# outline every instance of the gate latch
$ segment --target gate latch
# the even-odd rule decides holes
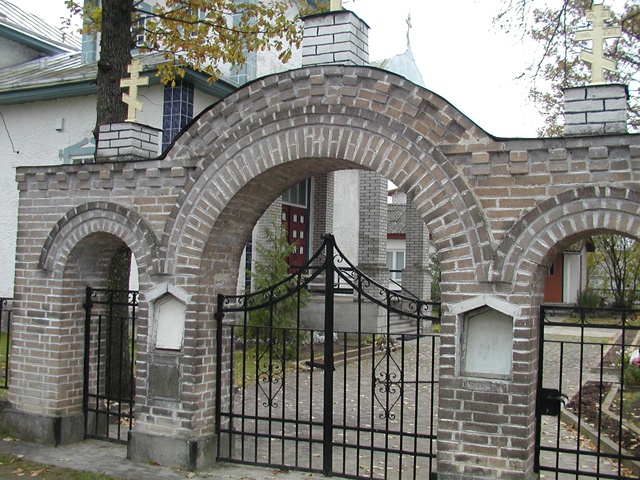
[[[561,404],[563,407],[568,399],[567,395],[563,394],[557,389],[553,389],[543,388],[539,396],[538,402],[540,415],[558,416],[560,412]]]

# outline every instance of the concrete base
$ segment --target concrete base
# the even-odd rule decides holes
[[[142,463],[154,462],[161,465],[175,467],[190,471],[201,470],[214,464],[216,459],[217,437],[213,435],[192,439],[162,436],[134,431],[130,431],[127,449],[127,458],[135,462]]]
[[[361,333],[368,334],[384,333],[386,330],[386,313],[383,308],[369,301],[364,301],[359,305],[357,301],[351,296],[336,296],[334,306],[334,331],[339,332],[357,332],[358,328],[358,313],[360,310],[362,316],[361,327]],[[322,332],[324,330],[325,314],[324,296],[320,295],[311,295],[307,304],[304,308],[302,316],[304,319],[301,326]]]
[[[23,412],[12,408],[8,408],[2,411],[2,424],[5,434],[30,442],[56,446],[76,443],[84,440],[84,414],[78,414],[59,416],[54,416]]]

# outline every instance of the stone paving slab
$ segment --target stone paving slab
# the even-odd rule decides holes
[[[311,478],[326,478],[322,475],[299,472],[287,472],[273,469],[231,464],[219,464],[208,470],[194,473],[167,467],[135,463],[126,459],[126,446],[109,442],[94,440],[87,440],[77,444],[57,447],[29,443],[18,441],[0,441],[0,453],[18,455],[23,455],[26,459],[44,464],[109,475],[117,479],[128,480],[173,480],[189,478],[204,479],[282,480],[307,480]],[[18,477],[12,476],[14,480]]]
[[[209,470],[193,473],[166,467],[135,463],[126,459],[126,446],[97,440],[88,440],[78,444],[56,447],[32,444],[19,441],[0,441],[0,453],[21,455],[30,460],[46,464],[106,474],[118,479],[129,480],[149,479],[166,480],[189,478],[200,478],[260,480],[302,480],[312,478],[327,478],[322,475],[315,473],[288,471],[244,465],[222,463]],[[574,448],[579,440],[574,432],[554,417],[543,417],[542,444],[552,445],[559,437],[561,447]],[[613,464],[605,460],[596,466],[592,457],[582,456],[579,461],[582,467],[589,464],[587,471],[614,474],[617,469]],[[540,479],[580,479],[585,477],[547,472],[541,472]],[[580,362],[578,353],[568,352],[567,364],[577,366]],[[560,466],[569,468],[576,460],[565,455],[560,457]],[[572,335],[572,329],[554,331],[554,335],[567,336]],[[571,385],[575,388],[578,382],[570,375],[565,380],[567,386]],[[603,336],[608,332],[591,332],[597,337]],[[587,358],[593,359],[598,357],[586,354]]]

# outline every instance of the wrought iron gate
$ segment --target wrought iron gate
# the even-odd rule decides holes
[[[640,345],[640,310],[605,308],[588,309],[584,308],[543,305],[540,312],[540,354],[537,411],[536,471],[554,472],[554,478],[587,478],[636,479],[640,477],[640,360],[631,360]]]
[[[102,439],[123,443],[128,441],[128,431],[132,429],[134,416],[135,383],[136,317],[138,302],[138,292],[87,288],[85,304],[85,336],[84,389],[85,437]]]
[[[327,235],[322,248],[307,265],[285,280],[266,290],[242,296],[219,296],[217,312],[218,389],[216,418],[219,437],[218,460],[256,464],[280,468],[320,472],[326,475],[388,479],[435,477],[435,431],[438,388],[438,335],[431,333],[432,322],[439,323],[439,305],[404,296],[375,282],[353,267],[335,245],[333,236]],[[338,295],[335,285],[347,283],[354,293]],[[402,333],[394,333],[394,324],[406,323]],[[317,327],[311,319],[314,311],[321,311]],[[289,308],[289,321],[283,321],[282,311]],[[307,294],[307,307],[302,309]]]
[[[11,343],[11,327],[12,305],[12,299],[8,298],[0,298],[0,389],[8,389],[9,378],[10,376],[9,368],[10,364],[9,359]]]

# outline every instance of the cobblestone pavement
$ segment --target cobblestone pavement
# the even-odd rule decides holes
[[[358,473],[378,477],[382,475],[384,456],[379,449],[392,451],[386,458],[389,463],[388,478],[395,478],[399,469],[403,469],[403,479],[407,472],[416,471],[416,478],[427,479],[428,457],[418,460],[418,464],[408,463],[407,458],[393,451],[409,449],[408,439],[396,434],[384,435],[358,434],[368,448],[356,449],[347,446],[355,442],[353,426],[399,428],[399,420],[388,415],[403,409],[409,433],[431,429],[431,407],[421,409],[417,415],[412,406],[426,400],[437,406],[437,388],[432,388],[431,379],[437,380],[437,365],[432,363],[432,346],[424,341],[420,346],[414,340],[397,344],[396,354],[404,350],[404,360],[397,363],[388,356],[367,357],[358,363],[349,363],[347,367],[338,365],[334,374],[337,388],[344,396],[346,408],[335,407],[334,417],[346,427],[337,441],[345,444],[337,450],[337,458],[333,468],[352,474]],[[172,480],[182,478],[200,478],[266,480],[303,480],[311,477],[325,478],[319,474],[223,463],[212,469],[194,474],[166,467],[137,464],[126,460],[126,446],[93,440],[74,445],[55,448],[14,441],[0,441],[0,452],[23,455],[28,459],[48,464],[107,474],[120,479],[143,479]],[[323,384],[324,377],[321,370],[312,369],[300,373],[298,382],[289,382],[297,391],[295,398],[285,389],[278,392],[252,389],[243,403],[256,410],[271,408],[271,413],[298,411],[298,418],[310,418],[310,432],[319,431],[315,422],[322,416],[323,397],[313,393],[314,388]],[[320,447],[309,441],[310,448],[293,446],[292,442],[275,442],[266,437],[266,441],[245,445],[245,458],[253,457],[263,461],[272,455],[271,461],[292,452],[298,457],[309,460],[314,469],[323,455]],[[572,347],[564,349],[563,390],[570,396],[576,392],[581,381],[576,375],[582,357],[588,370],[598,364],[600,355],[592,345],[582,352]],[[554,445],[558,442],[562,448],[574,449],[579,444],[585,452],[594,449],[555,417],[542,417],[542,445]],[[577,464],[586,471],[616,476],[617,466],[606,460],[597,463],[596,457],[585,455],[562,455],[558,457],[543,452],[542,463],[570,469]],[[405,397],[397,402],[384,389],[391,385],[385,381],[397,374],[400,369],[406,372],[407,380],[426,380],[419,388],[404,393]],[[553,366],[557,364],[557,344],[545,349],[545,359],[549,364],[547,382],[555,383]],[[542,472],[539,478],[568,480],[594,477]],[[371,381],[364,378],[371,379],[382,387],[382,404],[376,399]],[[560,340],[570,337],[573,333],[558,330],[549,332]],[[435,454],[435,444],[428,442],[421,448],[429,454]],[[264,407],[258,398],[272,397],[271,407]],[[419,353],[421,368],[412,369]],[[290,433],[286,428],[271,431],[276,434]],[[606,336],[611,332],[591,332],[595,335]],[[387,412],[386,418],[379,418],[380,411]],[[293,405],[303,405],[296,409]]]
[[[546,327],[545,334],[544,368],[543,386],[547,388],[559,388],[570,400],[579,390],[581,385],[588,381],[600,381],[600,366],[609,349],[608,345],[614,341],[620,331],[614,329],[590,328],[585,329],[582,343],[580,336],[580,329],[569,327]],[[556,417],[542,416],[541,446],[546,447],[559,448],[582,453],[562,453],[542,452],[540,457],[541,465],[561,469],[579,469],[584,475],[556,473],[543,471],[539,477],[547,479],[560,479],[593,478],[604,474],[616,479],[620,474],[631,475],[618,467],[618,463],[605,458],[594,456],[588,454],[596,451],[595,445],[583,436],[577,436],[575,429],[569,427]],[[616,382],[620,380],[604,372],[602,380]]]
[[[382,343],[363,349],[361,358],[337,365],[334,374],[332,402],[333,416],[333,442],[331,467],[335,475],[361,475],[376,478],[415,478],[425,478],[435,464],[435,414],[437,410],[437,367],[433,353],[439,343],[438,336],[429,336],[418,339],[412,336],[405,341],[397,340],[392,344]],[[234,448],[222,451],[225,458],[268,464],[281,464],[293,468],[321,470],[326,456],[323,450],[323,419],[325,415],[324,369],[299,367],[296,371],[274,372],[268,368],[270,356],[264,355],[265,361],[258,366],[258,378],[265,382],[252,382],[249,388],[239,388],[234,395],[233,411],[222,413],[236,419],[228,424],[229,430],[242,431],[243,435],[234,434],[229,443]],[[336,356],[347,357],[347,351],[341,351]]]

